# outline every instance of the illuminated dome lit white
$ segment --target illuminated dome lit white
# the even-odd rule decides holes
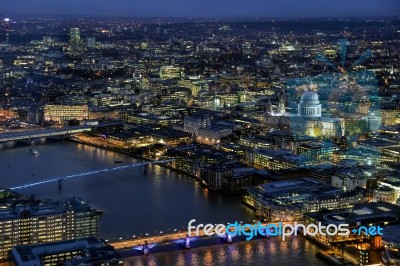
[[[298,105],[298,115],[304,117],[321,117],[321,103],[320,105],[318,94],[314,91],[309,90],[304,92],[301,97],[300,103]]]

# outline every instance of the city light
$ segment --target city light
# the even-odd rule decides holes
[[[0,264],[31,265],[170,265],[318,265],[324,262],[340,265],[400,265],[400,135],[399,4],[394,0],[372,0],[342,5],[332,0],[319,1],[316,5],[312,0],[196,1],[95,1],[72,0],[57,4],[21,1],[1,1],[0,53]]]

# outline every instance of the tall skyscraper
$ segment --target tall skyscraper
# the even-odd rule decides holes
[[[90,49],[95,47],[96,41],[95,37],[88,37],[86,40],[86,44],[89,49],[90,47]]]
[[[7,43],[9,42],[10,26],[10,19],[8,18],[4,18],[3,23],[4,30],[5,36],[5,42]]]
[[[80,31],[79,28],[70,28],[70,45],[74,47],[75,45],[75,47],[79,45],[81,41],[80,35]]]

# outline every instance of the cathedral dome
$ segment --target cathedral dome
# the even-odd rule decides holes
[[[311,91],[306,91],[302,94],[300,102],[298,106],[298,115],[304,117],[321,117],[321,105],[319,101],[319,97],[317,93],[314,91],[309,90]]]
[[[314,91],[306,91],[302,94],[300,103],[311,104],[319,104],[319,98],[318,94]]]

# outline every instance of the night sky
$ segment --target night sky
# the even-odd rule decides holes
[[[201,0],[197,1],[191,0],[0,0],[0,15],[45,15],[108,16],[147,17],[261,17],[267,18],[270,17],[279,17],[292,18],[305,17],[309,18],[316,17],[338,17],[361,16],[400,16],[400,0]]]

